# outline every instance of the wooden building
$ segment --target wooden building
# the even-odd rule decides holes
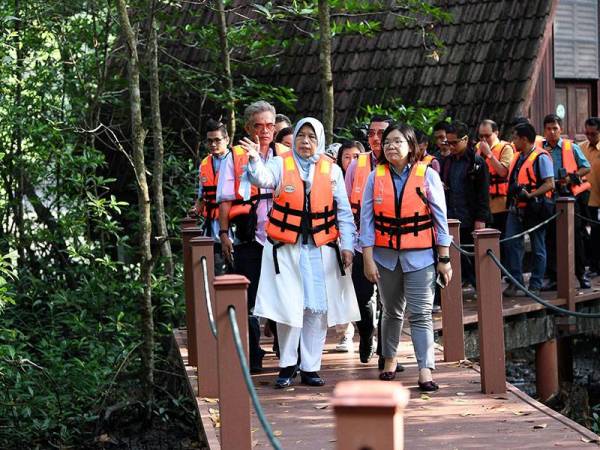
[[[372,38],[354,35],[335,36],[332,47],[336,114],[336,126],[342,126],[349,122],[363,105],[381,103],[387,98],[400,98],[404,103],[444,107],[449,115],[474,126],[483,118],[494,118],[502,127],[518,115],[529,116],[536,128],[541,128],[543,115],[553,112],[565,117],[565,131],[573,137],[581,138],[584,119],[599,112],[599,73],[598,0],[439,0],[438,4],[453,16],[452,22],[438,27],[438,33],[445,46],[438,61],[425,45],[418,30],[400,26],[394,16],[382,17],[383,31]],[[284,52],[277,65],[266,69],[257,69],[252,75],[265,82],[292,87],[298,95],[297,114],[320,117],[322,105],[319,77],[318,42],[314,40],[306,44],[292,46]],[[185,60],[192,64],[202,64],[201,53],[186,53]],[[215,20],[209,11],[203,20]]]

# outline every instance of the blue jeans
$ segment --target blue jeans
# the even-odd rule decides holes
[[[530,289],[540,289],[542,286],[546,263],[545,230],[545,226],[530,233],[529,234],[531,242],[532,254],[532,271],[529,286]],[[507,268],[513,277],[523,284],[523,276],[522,271],[524,252],[524,241],[522,237],[503,243],[503,247]],[[506,238],[511,237],[524,231],[523,224],[517,215],[510,211],[507,216],[506,231]]]

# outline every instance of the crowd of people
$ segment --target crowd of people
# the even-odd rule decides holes
[[[582,221],[581,216],[600,221],[600,119],[592,117],[585,122],[586,141],[580,145],[562,136],[562,119],[554,114],[544,117],[542,137],[526,118],[517,118],[512,125],[511,141],[500,140],[498,124],[487,118],[478,125],[474,139],[465,123],[445,121],[435,124],[432,136],[380,115],[370,119],[365,143],[349,140],[326,147],[323,125],[310,116],[293,123],[267,102],[257,101],[246,108],[244,115],[246,136],[234,146],[224,124],[210,119],[206,124],[206,143],[209,153],[200,163],[199,197],[194,211],[202,218],[205,235],[214,237],[216,273],[232,272],[244,275],[251,281],[248,289],[249,353],[251,372],[260,373],[265,352],[260,345],[262,317],[265,333],[272,335],[280,369],[275,388],[290,387],[299,372],[302,383],[318,387],[325,383],[319,372],[328,327],[336,327],[339,336],[338,351],[352,351],[355,327],[359,335],[359,359],[366,365],[377,353],[380,380],[392,381],[403,368],[396,359],[406,309],[419,372],[417,383],[422,392],[438,390],[432,374],[435,367],[432,313],[439,308],[439,292],[453,277],[448,248],[451,244],[447,219],[459,219],[462,244],[473,243],[472,231],[486,227],[498,228],[504,237],[512,237],[552,216],[557,196],[574,196],[577,214],[575,236],[576,272],[581,288],[590,288],[589,272],[600,272],[600,253],[585,251],[600,246],[600,226]],[[556,289],[556,231],[553,221],[529,233],[531,244],[529,291]],[[523,283],[524,243],[523,238],[504,241],[501,258],[515,280]],[[474,264],[468,257],[462,256],[462,286],[475,286]],[[509,283],[504,296],[526,295],[518,286]]]

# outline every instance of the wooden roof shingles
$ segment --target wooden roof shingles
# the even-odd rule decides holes
[[[421,102],[426,105],[444,107],[450,115],[471,125],[486,117],[491,117],[501,125],[510,121],[519,110],[529,87],[535,62],[540,55],[541,42],[551,10],[553,0],[440,0],[438,4],[452,15],[453,22],[438,26],[438,33],[445,45],[437,62],[427,55],[432,52],[424,48],[420,34],[416,29],[401,27],[393,16],[386,17],[381,32],[371,38],[353,35],[341,35],[334,38],[332,52],[336,115],[336,126],[343,126],[355,116],[364,104],[384,103],[387,98],[397,97],[408,103]],[[293,88],[298,96],[297,110],[300,115],[321,116],[322,101],[320,91],[318,48],[316,40],[309,40],[304,43],[290,46],[280,58],[280,64],[270,68],[261,68],[253,73],[260,81]]]

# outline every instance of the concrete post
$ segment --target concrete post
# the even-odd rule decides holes
[[[444,361],[457,361],[465,359],[464,329],[463,318],[463,304],[461,274],[461,262],[460,253],[454,247],[450,246],[450,256],[453,275],[451,281],[445,288],[441,290],[442,324],[444,355]],[[460,221],[453,219],[448,219],[449,230],[455,244],[460,246]]]
[[[206,257],[206,263],[209,293],[212,305],[213,318],[216,314],[214,286],[213,287],[214,273],[214,239],[207,237],[197,237],[190,240],[192,269],[192,303],[194,307],[194,333],[195,341],[188,343],[188,351],[190,355],[194,355],[197,365],[198,396],[203,397],[215,398],[219,396],[218,372],[217,367],[217,342],[211,331],[206,298],[202,259]]]
[[[364,380],[360,381],[343,381],[338,383],[334,389],[332,402],[336,418],[337,450],[403,450],[403,411],[408,402],[410,395],[407,389],[399,383],[384,383],[374,380]]]
[[[496,256],[500,256],[499,244],[500,231],[493,229],[480,229],[473,232],[475,247],[475,259],[479,336],[482,393],[490,394],[504,393],[506,389],[504,336],[501,279],[500,270],[486,253],[490,248]]]
[[[250,400],[235,347],[232,330],[228,315],[229,306],[235,307],[243,347],[247,359],[248,353],[247,300],[246,293],[249,282],[246,277],[239,275],[223,275],[215,278],[214,284],[216,296],[216,317],[218,333],[217,346],[218,351],[219,387],[221,429],[220,433],[222,449],[233,450],[251,450],[251,429]]]
[[[536,345],[536,384],[538,397],[543,403],[559,392],[558,363],[557,339],[552,339]]]
[[[186,308],[187,348],[188,346],[188,364],[195,367],[197,363],[194,353],[189,350],[195,340],[195,332],[193,319],[194,317],[194,307],[192,297],[193,293],[192,280],[192,272],[191,253],[190,240],[195,237],[200,236],[202,232],[201,228],[195,226],[195,221],[191,222],[187,218],[182,220],[182,247],[184,267],[184,292]]]

